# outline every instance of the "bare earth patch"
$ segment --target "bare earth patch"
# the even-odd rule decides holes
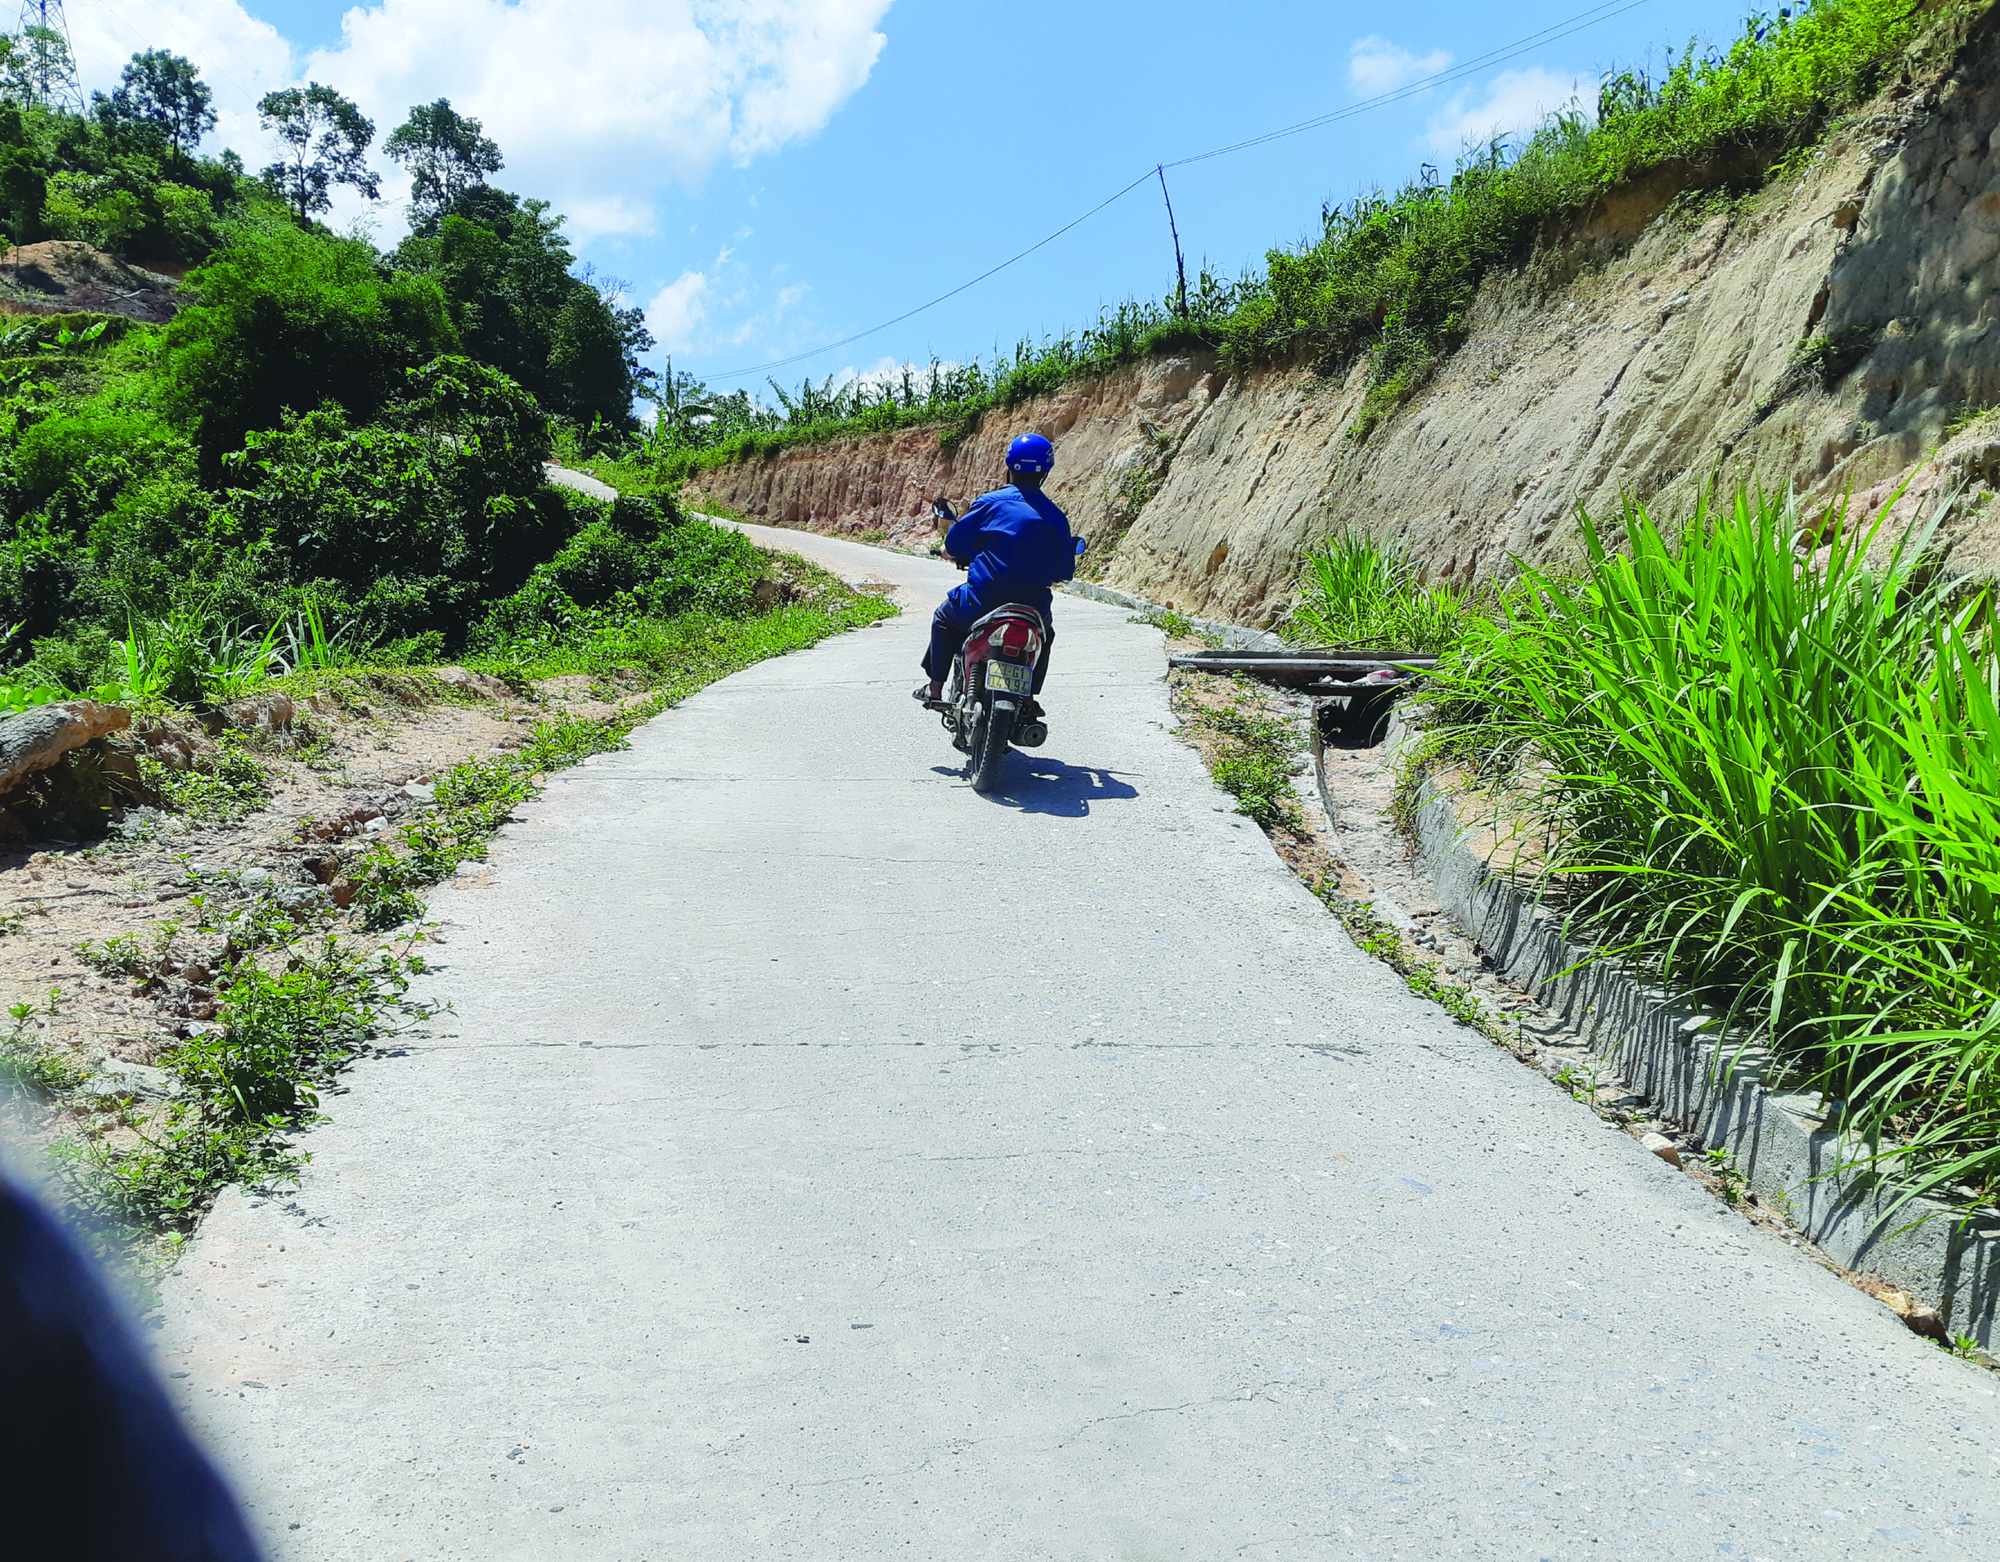
[[[30,1051],[50,1076],[84,1084],[53,1101],[17,1105],[15,1114],[28,1140],[48,1142],[84,1129],[117,1134],[120,1118],[145,1117],[171,1082],[150,1072],[173,1045],[213,1028],[221,949],[246,905],[269,906],[360,948],[378,941],[346,914],[353,890],[344,873],[352,860],[428,800],[432,778],[472,756],[502,756],[522,746],[530,723],[560,714],[599,718],[643,696],[581,674],[550,679],[519,696],[493,680],[457,688],[429,675],[360,674],[304,702],[288,726],[243,733],[243,748],[268,772],[269,800],[237,819],[201,819],[148,806],[129,811],[102,842],[27,841],[0,848],[0,999],[15,1048]],[[127,748],[131,754],[213,751],[213,738],[190,718],[184,725],[139,722]]]

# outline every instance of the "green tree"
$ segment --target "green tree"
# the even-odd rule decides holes
[[[408,119],[385,140],[384,150],[391,158],[408,167],[412,181],[412,198],[419,220],[435,218],[504,165],[497,144],[483,135],[481,121],[459,115],[442,97],[431,104],[413,106]]]
[[[639,354],[653,346],[639,309],[624,309],[571,270],[575,259],[561,233],[563,219],[541,201],[521,199],[488,185],[471,186],[432,224],[419,223],[394,256],[397,265],[437,277],[467,354],[499,368],[525,387],[552,413],[587,428],[597,424],[623,432],[635,426],[631,400],[652,376],[639,365]]]
[[[458,346],[439,286],[432,277],[385,271],[369,245],[301,229],[274,216],[269,222],[241,224],[228,243],[186,280],[197,302],[180,312],[164,330],[164,369],[170,396],[180,416],[192,425],[207,476],[219,473],[222,456],[240,447],[247,432],[278,427],[287,409],[302,413],[335,401],[358,423],[403,392],[406,371]]]
[[[112,114],[120,120],[153,125],[165,136],[176,159],[193,146],[217,123],[210,89],[201,81],[191,61],[163,49],[134,54],[121,73],[121,84],[108,98]]]
[[[379,196],[379,178],[365,167],[365,155],[373,139],[374,126],[353,103],[333,89],[316,83],[269,93],[257,105],[263,128],[276,134],[287,150],[283,159],[266,167],[262,177],[283,196],[303,226],[314,214],[330,209],[330,190],[337,184],[349,185],[371,200]]]
[[[67,43],[62,34],[44,27],[27,27],[17,35],[0,35],[0,95],[24,105],[48,104],[62,96],[62,87],[74,80],[75,68]]]
[[[20,106],[13,103],[0,103],[0,207],[9,234],[17,244],[27,242],[40,234],[47,192],[48,162],[28,132]]]

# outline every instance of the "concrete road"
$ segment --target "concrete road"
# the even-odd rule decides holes
[[[170,1364],[277,1559],[472,1559],[1204,1562],[1220,1559],[1991,1556],[2000,1550],[2000,1407],[1993,1378],[1911,1337],[1886,1310],[1773,1241],[1360,955],[1171,734],[1158,634],[1097,603],[1062,601],[1047,750],[1013,758],[1004,796],[974,796],[936,724],[908,699],[928,607],[954,576],[943,567],[815,538],[787,538],[848,570],[900,581],[917,612],[723,681],[636,734],[632,748],[559,776],[496,846],[489,875],[452,883],[434,905],[451,926],[427,995],[455,1006],[392,1056],[356,1067],[295,1197],[225,1199],[168,1287]]]

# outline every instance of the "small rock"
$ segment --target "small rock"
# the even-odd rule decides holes
[[[110,1060],[83,1084],[80,1091],[86,1096],[108,1099],[130,1096],[153,1099],[165,1099],[173,1093],[175,1079],[167,1070],[142,1064]]]
[[[1905,1325],[1914,1333],[1942,1344],[1949,1344],[1949,1336],[1945,1323],[1936,1309],[1922,1305],[1914,1305],[1907,1311],[1900,1314]]]
[[[290,727],[296,714],[293,702],[288,695],[278,691],[267,691],[222,706],[221,714],[227,726],[241,730],[278,730]]]
[[[385,815],[378,814],[363,823],[361,827],[364,833],[376,833],[387,827],[388,820]]]
[[[447,686],[479,697],[500,701],[512,698],[512,692],[504,682],[490,675],[455,666],[437,668],[435,675],[439,682]]]
[[[1640,1141],[1642,1147],[1669,1164],[1677,1168],[1681,1165],[1678,1149],[1672,1141],[1662,1134],[1655,1132],[1644,1134]]]
[[[419,801],[428,802],[433,801],[435,794],[435,786],[412,782],[406,784],[402,789],[405,794]]]
[[[246,888],[259,888],[269,884],[273,878],[269,870],[259,867],[252,867],[243,870],[239,876],[239,883]]]

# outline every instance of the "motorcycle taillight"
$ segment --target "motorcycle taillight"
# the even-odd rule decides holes
[[[1000,625],[997,640],[998,647],[1010,656],[1019,656],[1029,651],[1035,639],[1034,629],[1027,623],[1018,619],[1007,619]]]

